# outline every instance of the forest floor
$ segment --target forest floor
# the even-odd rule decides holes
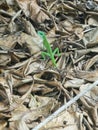
[[[61,106],[65,105],[76,96],[94,83],[98,80],[98,0],[49,0],[0,0],[0,130],[98,130],[98,86],[93,87],[90,91],[88,91],[80,98],[72,104],[65,110],[56,116],[51,119],[48,123],[43,124],[43,126],[38,129],[36,127],[42,122],[43,122],[52,114],[57,110],[61,108]],[[44,42],[43,38],[38,34],[38,30],[44,32],[48,43],[47,47],[43,44]],[[52,52],[58,47],[59,55]],[[44,60],[42,56],[42,52],[44,52]],[[45,57],[45,55],[48,51],[48,53]],[[50,47],[51,51],[48,50]],[[55,66],[53,61],[55,61]]]

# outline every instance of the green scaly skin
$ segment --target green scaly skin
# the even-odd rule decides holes
[[[57,47],[53,52],[52,49],[48,41],[44,32],[42,31],[38,31],[38,34],[42,37],[43,41],[43,44],[45,48],[47,51],[48,52],[42,52],[42,56],[45,60],[45,56],[49,56],[54,66],[56,67],[56,62],[55,57],[54,57],[56,53],[59,55],[59,49]]]

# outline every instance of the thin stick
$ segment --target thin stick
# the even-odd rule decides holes
[[[59,114],[66,109],[75,102],[81,97],[85,95],[85,93],[86,93],[91,90],[91,89],[97,85],[98,85],[98,80],[96,81],[91,85],[85,89],[83,91],[73,98],[68,102],[61,107],[51,115],[38,125],[34,128],[31,130],[40,130],[40,128],[44,126],[50,121],[53,119]]]

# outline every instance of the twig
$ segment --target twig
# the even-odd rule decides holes
[[[11,21],[12,22],[18,17],[19,17],[22,11],[23,10],[19,10],[13,17]]]
[[[40,130],[40,128],[44,126],[50,121],[53,119],[59,114],[66,109],[75,102],[81,97],[85,95],[85,93],[86,93],[91,90],[91,89],[97,85],[98,85],[98,80],[96,81],[91,85],[85,89],[80,93],[68,102],[61,107],[51,115],[38,125],[34,128],[31,130]]]
[[[14,16],[9,13],[1,9],[0,10],[0,14],[3,14],[7,16],[11,17]]]

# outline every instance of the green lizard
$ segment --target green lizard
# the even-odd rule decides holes
[[[54,51],[53,51],[48,41],[44,32],[42,31],[38,31],[38,35],[40,35],[41,36],[43,40],[43,44],[47,52],[42,52],[42,56],[45,60],[45,56],[48,56],[51,60],[54,66],[56,67],[56,62],[55,55],[57,52],[58,56],[60,55],[59,50],[57,47]]]

